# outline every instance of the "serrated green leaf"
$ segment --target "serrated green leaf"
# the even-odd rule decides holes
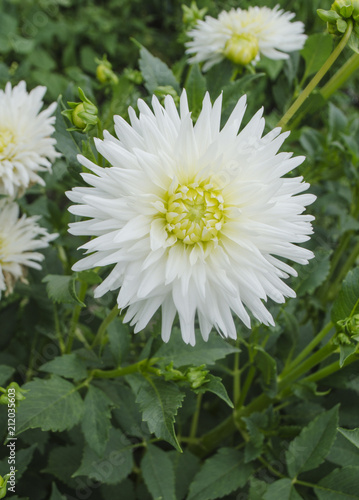
[[[16,473],[16,480],[19,481],[24,473],[25,473],[28,466],[32,460],[36,448],[36,444],[32,444],[30,447],[22,449],[16,450],[16,456],[15,458],[16,462],[15,464],[17,472]],[[6,472],[10,471],[9,470],[8,456],[0,461],[0,473]],[[9,443],[6,441],[5,446]]]
[[[302,271],[296,281],[295,289],[297,296],[302,296],[306,294],[312,294],[325,280],[329,274],[330,264],[330,256],[332,252],[331,250],[319,249],[313,253],[315,253],[315,258],[311,260],[307,266]]]
[[[12,367],[7,365],[0,365],[0,386],[5,386],[6,383],[11,377],[15,371],[15,368]]]
[[[359,500],[359,466],[349,466],[340,469],[336,469],[331,473],[320,481],[314,490],[319,500]]]
[[[205,342],[200,335],[197,335],[195,346],[191,346],[184,343],[179,328],[174,328],[172,332],[171,337],[168,343],[164,343],[156,353],[155,357],[163,358],[163,362],[166,364],[173,362],[173,366],[177,368],[182,366],[191,365],[199,366],[203,364],[210,365],[230,354],[238,351],[238,349],[232,346],[225,340],[215,334],[209,336],[208,342]]]
[[[135,436],[141,439],[148,437],[149,433],[148,427],[146,423],[142,421],[140,409],[139,405],[135,401],[135,396],[132,390],[128,387],[123,385],[116,386],[116,402],[119,406],[119,409],[114,410],[113,413],[114,417],[123,431],[126,435]]]
[[[67,303],[75,305],[80,305],[85,307],[85,305],[77,296],[75,288],[75,281],[74,276],[52,275],[47,275],[42,281],[46,283],[46,287],[48,295],[51,300],[56,303]]]
[[[84,379],[87,377],[87,372],[85,363],[74,353],[69,354],[65,354],[57,357],[41,366],[39,370],[55,374],[63,377],[73,379],[76,381]]]
[[[315,73],[320,69],[331,53],[332,49],[333,41],[331,35],[321,33],[317,33],[309,36],[301,52],[306,64],[305,72],[303,79],[304,80],[309,76]]]
[[[291,477],[295,477],[301,473],[313,469],[321,464],[324,460],[329,451],[335,439],[338,422],[338,405],[330,410],[321,414],[317,417],[306,427],[300,433],[290,444],[286,456],[288,471]]]
[[[340,428],[339,426],[338,431],[355,446],[359,449],[359,428],[353,429],[348,429]]]
[[[333,445],[329,453],[326,457],[326,460],[331,462],[337,465],[344,466],[353,465],[351,464],[359,463],[359,451],[349,440],[345,438],[343,434],[339,432]],[[337,429],[340,431],[340,428]]]
[[[106,394],[95,386],[90,385],[84,400],[84,413],[81,425],[86,441],[91,448],[99,455],[102,455],[106,447],[109,437],[109,430],[111,426],[111,412],[110,408],[113,404]]]
[[[104,452],[101,457],[88,446],[84,447],[83,458],[80,467],[73,475],[73,477],[84,475],[89,477],[97,481],[107,484],[118,484],[130,474],[133,466],[133,461],[131,443],[119,429],[111,428],[109,439]]]
[[[138,392],[136,400],[140,407],[142,412],[142,419],[147,422],[151,433],[153,433],[159,438],[164,439],[170,443],[179,451],[181,451],[174,429],[174,421],[179,407],[181,407],[184,396],[176,384],[159,379],[144,379]]]
[[[190,110],[197,116],[202,106],[202,102],[207,89],[206,79],[202,74],[197,63],[191,66],[188,78],[186,84],[186,89],[189,107]]]
[[[176,487],[176,500],[183,500],[187,496],[189,487],[195,475],[198,471],[200,464],[199,458],[192,454],[190,451],[186,450],[182,453],[173,450],[167,453],[167,454],[172,461],[174,467]]]
[[[168,454],[159,448],[150,444],[142,460],[141,465],[142,473],[144,481],[149,491],[154,499],[172,500],[176,500],[175,491],[175,477],[173,464],[168,455]]]
[[[77,272],[77,278],[82,281],[86,282],[87,284],[92,285],[97,284],[102,282],[101,278],[95,271],[91,270],[85,270],[87,271],[83,271]]]
[[[244,464],[243,455],[239,451],[229,448],[220,448],[215,456],[208,458],[202,467],[195,477],[190,487],[190,492],[187,500],[212,500],[223,497],[245,485],[252,471],[252,466],[249,464]]]
[[[331,316],[333,323],[337,323],[337,321],[345,319],[353,315],[358,311],[359,307],[359,267],[348,273],[344,281],[336,299],[333,304]]]
[[[303,499],[295,489],[290,479],[285,478],[276,481],[268,486],[267,490],[263,497],[263,500],[299,500]]]
[[[17,434],[19,434],[27,429],[39,427],[43,430],[61,431],[69,429],[78,424],[81,419],[83,410],[83,402],[75,386],[71,383],[53,374],[50,379],[46,380],[36,378],[32,381],[24,385],[22,388],[29,391],[26,395],[26,398],[19,406],[17,414]]]
[[[263,500],[264,495],[267,490],[268,485],[266,482],[259,480],[255,478],[251,478],[250,483],[249,499],[247,500]]]
[[[180,87],[175,77],[169,67],[162,61],[158,58],[152,55],[145,47],[141,46],[140,53],[139,66],[144,79],[146,88],[150,94],[153,94],[157,87],[171,85],[179,95],[180,93]]]
[[[199,393],[211,392],[215,394],[228,404],[232,408],[234,407],[232,402],[229,397],[226,389],[222,382],[220,377],[213,376],[212,374],[208,374],[207,377],[209,380],[194,392]]]
[[[257,367],[260,371],[262,375],[262,381],[264,390],[268,395],[270,397],[274,397],[277,393],[277,365],[275,360],[260,346],[255,346],[257,353],[255,357],[255,363]]]
[[[66,500],[66,497],[60,493],[55,483],[53,481],[52,486],[51,496],[49,500]]]

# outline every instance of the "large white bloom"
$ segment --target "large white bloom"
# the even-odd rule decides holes
[[[194,40],[187,42],[186,53],[193,55],[189,62],[196,63],[204,62],[203,68],[204,72],[214,65],[227,58],[238,64],[246,64],[259,59],[260,54],[272,59],[284,59],[289,57],[287,52],[300,50],[303,46],[307,36],[303,34],[304,26],[302,22],[289,22],[296,15],[282,10],[277,6],[273,9],[266,7],[251,7],[247,10],[237,9],[232,9],[228,12],[222,11],[217,19],[207,15],[204,21],[198,20],[196,27],[187,34]]]
[[[37,172],[50,171],[52,162],[60,155],[53,149],[56,142],[51,136],[54,130],[55,117],[51,116],[56,108],[56,103],[52,103],[48,108],[40,112],[43,105],[43,97],[46,91],[46,87],[38,86],[29,93],[26,90],[26,85],[23,81],[13,88],[8,82],[4,91],[0,89],[0,194],[6,194],[12,197],[22,193],[30,184],[36,183],[45,184]]]
[[[26,272],[26,267],[41,269],[39,262],[43,261],[44,256],[36,250],[49,246],[50,241],[57,237],[57,234],[48,234],[47,230],[37,224],[38,216],[28,217],[23,215],[19,219],[19,206],[14,202],[10,202],[4,199],[0,201],[0,298],[2,291],[6,290],[7,293],[11,293],[14,285],[17,280],[25,281],[24,277]]]
[[[220,131],[221,97],[212,106],[209,95],[205,96],[201,113],[195,125],[192,121],[185,92],[183,92],[178,113],[172,98],[167,95],[163,108],[155,96],[152,101],[153,113],[143,100],[138,101],[139,117],[129,108],[131,126],[119,116],[114,117],[117,139],[105,131],[104,140],[96,140],[96,148],[113,166],[103,169],[82,156],[78,160],[93,173],[82,173],[84,179],[91,187],[76,187],[67,196],[77,204],[69,208],[72,213],[89,219],[71,224],[70,233],[96,237],[82,246],[91,254],[74,265],[73,269],[77,271],[113,264],[114,268],[94,293],[98,298],[110,290],[120,289],[117,300],[119,308],[129,307],[124,320],[136,325],[135,332],[145,327],[157,309],[162,305],[162,336],[165,341],[169,339],[174,318],[177,310],[184,342],[195,344],[195,318],[197,314],[202,335],[206,340],[213,326],[225,337],[237,338],[232,311],[249,327],[250,319],[247,309],[264,324],[273,324],[273,319],[262,302],[269,297],[279,303],[296,294],[281,280],[296,272],[277,257],[305,264],[313,256],[311,251],[294,245],[309,240],[312,216],[301,214],[316,197],[309,194],[297,195],[309,187],[300,178],[281,178],[304,161],[303,157],[292,158],[292,153],[277,153],[288,133],[281,134],[278,127],[262,138],[265,123],[260,110],[242,131],[238,132],[246,106],[246,96],[241,98],[224,127]]]

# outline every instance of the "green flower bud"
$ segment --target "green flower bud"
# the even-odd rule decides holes
[[[12,399],[15,395],[15,404],[16,406],[19,401],[26,399],[25,398],[24,394],[28,392],[27,390],[23,390],[16,382],[11,382],[7,388],[6,389],[2,388],[0,388],[1,392],[3,392],[3,393],[0,398],[0,404],[8,405],[9,401],[8,396],[9,394]],[[9,388],[10,390],[10,395],[9,392]]]
[[[183,4],[182,3],[183,17],[183,23],[188,27],[186,28],[191,27],[195,25],[196,24],[198,20],[202,20],[204,17],[207,11],[207,7],[200,9],[199,9],[195,1],[192,1],[191,6],[189,7]]]
[[[239,35],[235,34],[228,40],[226,44],[223,52],[225,57],[232,61],[234,63],[240,65],[246,65],[255,59],[259,51],[259,46],[257,38],[253,34],[244,34]]]
[[[106,56],[104,56],[103,60],[101,60],[95,59],[98,64],[98,65],[96,69],[96,75],[98,80],[102,83],[110,83],[117,84],[118,82],[118,78],[116,74],[112,71],[112,67],[111,63],[107,60]]]
[[[159,86],[154,90],[154,94],[160,99],[164,99],[167,95],[170,95],[174,100],[175,104],[179,104],[180,98],[175,90],[172,86],[168,85],[166,86]]]
[[[188,370],[186,374],[187,379],[190,384],[192,389],[197,389],[202,385],[208,381],[207,374],[208,376],[209,371],[204,369],[206,365],[202,365],[198,367],[190,367]]]
[[[340,19],[336,21],[336,25],[338,32],[344,34],[347,28],[347,22],[342,19]]]
[[[336,1],[332,4],[331,9],[335,11],[343,17],[346,18],[350,18],[353,12],[354,8],[353,1],[351,0],[334,0]]]
[[[80,87],[79,90],[79,95],[82,102],[67,102],[71,109],[62,110],[62,114],[68,118],[72,122],[75,127],[67,130],[69,131],[82,131],[86,132],[93,126],[97,124],[98,120],[97,114],[98,110],[96,106],[88,99]]]
[[[330,23],[335,23],[339,18],[340,20],[340,16],[336,11],[332,10],[328,10],[318,9],[317,12],[318,16],[324,21]]]
[[[125,68],[123,74],[124,75],[126,79],[135,84],[138,85],[142,84],[143,80],[142,74],[140,71],[128,68]]]
[[[4,498],[6,495],[6,487],[9,477],[10,479],[10,474],[6,474],[4,477],[0,476],[0,499]]]

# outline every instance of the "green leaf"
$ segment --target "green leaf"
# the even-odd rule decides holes
[[[149,433],[147,424],[142,421],[139,405],[135,401],[135,397],[133,391],[128,387],[124,385],[119,385],[115,387],[116,391],[116,402],[119,406],[119,409],[114,410],[113,413],[114,417],[123,431],[126,435],[135,436],[141,439],[148,437]]]
[[[98,284],[102,282],[101,278],[95,271],[91,270],[85,270],[87,271],[83,271],[77,272],[77,278],[81,281],[83,281],[90,285]]]
[[[224,124],[229,117],[237,103],[240,97],[246,92],[250,91],[250,86],[254,81],[266,75],[263,73],[257,73],[255,74],[245,75],[239,79],[224,86],[223,91],[223,98],[221,123]]]
[[[301,54],[305,60],[306,66],[303,81],[309,76],[317,72],[321,67],[327,59],[331,53],[332,49],[333,41],[331,35],[320,33],[310,35],[306,41],[305,45],[301,52]]]
[[[53,374],[50,379],[46,380],[36,378],[22,387],[24,390],[28,390],[25,400],[20,403],[17,415],[17,434],[19,434],[27,429],[39,427],[44,431],[50,430],[55,431],[61,431],[72,428],[81,421],[83,410],[83,402],[75,386],[71,383]]]
[[[75,281],[74,276],[52,275],[47,275],[42,281],[46,283],[46,287],[48,295],[51,300],[56,303],[67,303],[75,305],[80,305],[85,307],[85,305],[78,297],[75,288]]]
[[[152,55],[145,47],[141,46],[140,53],[139,66],[145,81],[145,85],[149,93],[153,94],[157,87],[171,85],[179,95],[180,93],[180,87],[175,77],[172,72],[166,64],[158,58]]]
[[[348,45],[355,53],[359,54],[359,41],[358,36],[356,33],[352,33],[348,41]]]
[[[299,500],[303,498],[298,494],[293,485],[290,479],[285,478],[276,481],[268,486],[267,490],[263,497],[263,500]]]
[[[133,460],[131,447],[131,443],[119,429],[111,428],[109,439],[104,452],[101,457],[88,446],[85,446],[81,466],[73,475],[73,477],[84,475],[89,477],[97,481],[107,484],[118,484],[130,474],[133,466]]]
[[[202,106],[202,102],[207,89],[206,79],[202,74],[197,63],[191,66],[188,78],[186,84],[186,89],[188,100],[189,108],[195,116],[198,116],[200,110]]]
[[[176,500],[175,491],[175,477],[173,464],[168,456],[168,454],[159,448],[150,444],[142,460],[141,465],[142,473],[144,481],[149,491],[154,499],[172,500]]]
[[[357,346],[356,344],[352,344],[350,345],[340,345],[340,356],[339,363],[340,367],[342,367],[347,359],[354,354],[357,350]]]
[[[318,249],[314,252],[315,256],[304,269],[302,269],[296,281],[295,291],[299,297],[308,294],[312,294],[325,280],[329,274],[330,264],[330,256],[332,252],[331,250],[323,249]]]
[[[334,300],[331,316],[333,323],[336,323],[337,321],[345,319],[353,315],[358,312],[359,306],[359,266],[357,268],[349,272],[346,277],[342,284],[342,286],[335,301]]]
[[[242,419],[246,424],[247,430],[251,439],[246,445],[245,450],[245,462],[247,463],[256,458],[261,454],[262,450],[262,446],[264,442],[264,432],[268,425],[268,417],[266,413],[262,412],[254,412],[248,417],[243,417]]]
[[[222,382],[221,378],[208,374],[207,377],[210,380],[198,388],[195,392],[200,393],[211,392],[215,394],[228,404],[232,408],[234,408],[233,404],[229,397],[226,389]]]
[[[353,465],[351,464],[359,463],[359,451],[343,434],[339,432],[333,445],[329,453],[326,457],[326,460],[331,462],[337,465],[344,466]],[[340,431],[340,427],[338,430]]]
[[[52,487],[51,496],[49,500],[66,500],[66,497],[60,493],[55,483],[52,483]]]
[[[192,481],[200,466],[200,462],[198,458],[189,451],[184,449],[183,454],[173,450],[167,453],[167,454],[172,461],[174,468],[175,475],[176,481],[176,500],[182,500],[187,496],[189,487]]]
[[[195,346],[191,346],[184,343],[179,328],[174,328],[172,332],[171,337],[168,343],[163,343],[158,351],[156,352],[155,357],[162,357],[165,364],[173,362],[173,366],[177,368],[182,366],[191,365],[199,366],[203,364],[210,365],[230,354],[238,351],[238,349],[232,346],[218,335],[212,333],[209,337],[208,342],[205,342],[201,336],[197,335]]]
[[[15,368],[12,367],[7,365],[0,365],[0,386],[5,386],[6,383],[11,377],[15,371]]]
[[[257,367],[260,371],[262,375],[262,382],[264,387],[264,391],[268,394],[269,397],[274,397],[277,393],[277,365],[275,360],[260,346],[255,346],[257,353],[254,359]]]
[[[87,374],[86,365],[74,352],[70,354],[66,354],[57,357],[41,366],[40,370],[58,375],[67,378],[73,379],[76,381],[81,380],[86,378]]]
[[[249,464],[244,464],[243,458],[243,454],[234,449],[228,448],[220,448],[216,455],[207,459],[201,469],[196,475],[190,487],[190,492],[187,500],[212,500],[223,497],[245,485],[252,471],[252,466]]]
[[[112,406],[112,402],[104,392],[92,385],[90,385],[84,400],[84,413],[81,425],[86,441],[91,448],[99,455],[102,455],[106,447],[109,437],[109,430],[111,426],[111,414],[110,407]]]
[[[28,466],[32,460],[34,452],[36,448],[36,444],[32,444],[29,448],[20,449],[15,451],[16,455],[15,459],[16,461],[15,466],[17,471],[16,474],[16,481],[19,481],[24,473],[25,473]],[[3,472],[8,472],[10,464],[8,462],[8,457],[7,457],[0,461],[0,474],[3,475]],[[5,446],[9,443],[6,441]]]
[[[359,448],[359,428],[353,429],[348,429],[340,428],[339,426],[338,430],[343,436],[349,440],[352,444],[358,448]]]
[[[340,469],[336,469],[331,473],[320,481],[314,490],[319,500],[359,500],[359,466],[349,466]]]
[[[176,384],[159,379],[144,379],[138,392],[136,400],[140,407],[143,414],[142,419],[147,422],[151,433],[153,433],[159,438],[164,439],[173,445],[178,451],[182,451],[177,439],[174,429],[174,423],[178,408],[182,406],[184,395],[180,390]]]
[[[295,477],[301,473],[315,468],[321,464],[328,453],[335,439],[338,422],[338,405],[330,410],[321,414],[317,417],[306,427],[300,433],[290,444],[286,456],[288,471],[291,477]]]
[[[112,486],[106,485],[102,485],[99,491],[103,500],[136,500],[136,497],[134,487],[134,482],[129,479],[125,479],[118,485]],[[119,491],[121,496],[119,499]],[[140,484],[143,485],[143,483]]]
[[[264,495],[267,490],[268,485],[266,482],[259,480],[255,478],[251,478],[250,483],[249,500],[263,500]]]
[[[61,481],[69,487],[76,487],[76,483],[72,476],[75,471],[79,468],[81,462],[81,458],[82,449],[77,445],[68,445],[66,446],[57,446],[50,451],[48,461],[46,468],[41,471],[45,473],[50,474]]]

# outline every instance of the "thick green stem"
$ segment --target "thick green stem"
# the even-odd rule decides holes
[[[347,274],[351,269],[355,262],[359,254],[359,241],[354,247],[352,251],[346,260],[338,275],[332,285],[329,291],[328,292],[328,298],[330,299],[334,299],[333,294],[335,297],[337,287],[339,286]]]
[[[256,369],[254,365],[251,365],[248,372],[247,376],[243,385],[242,391],[239,400],[235,405],[239,410],[243,405],[244,403],[249,390],[256,372]]]
[[[234,405],[236,406],[239,400],[240,396],[240,380],[241,372],[239,368],[240,353],[238,350],[234,355],[234,359],[233,378],[233,397]]]
[[[54,315],[55,329],[58,340],[61,353],[62,354],[64,354],[66,349],[66,348],[61,332],[60,324],[58,314],[57,307],[55,303],[54,305]]]
[[[359,54],[354,53],[349,59],[333,76],[323,87],[320,92],[325,99],[329,99],[330,96],[337,90],[344,85],[344,84],[348,79],[359,67]]]
[[[302,382],[316,382],[333,374],[334,373],[356,361],[358,361],[358,356],[351,356],[351,357],[347,359],[344,363],[342,367],[340,366],[339,361],[336,361],[323,368],[303,379],[302,378]]]
[[[105,334],[110,323],[118,316],[119,312],[118,305],[116,304],[110,312],[104,319],[100,325],[100,326],[95,337],[91,346],[91,348],[92,348],[101,343],[104,335]]]
[[[282,379],[288,372],[290,372],[307,357],[313,350],[327,335],[334,326],[332,322],[329,322],[315,337],[299,355],[285,368],[281,374]]]
[[[77,304],[74,308],[70,324],[69,331],[66,348],[66,353],[71,353],[72,346],[74,339],[76,329],[81,312],[82,306]],[[83,302],[85,298],[88,286],[87,282],[81,282],[80,288],[78,296],[80,301]]]
[[[327,60],[306,87],[301,93],[279,122],[277,126],[283,128],[291,119],[300,108],[328,71],[334,63],[346,45],[350,37],[352,31],[353,25],[352,20],[348,20],[348,26],[345,33],[337,46]]]

